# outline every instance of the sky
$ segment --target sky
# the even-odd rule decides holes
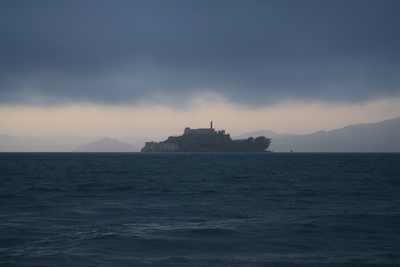
[[[176,0],[114,1],[91,0],[79,1],[40,1],[2,0],[0,6],[0,134],[17,135],[59,135],[158,138],[182,134],[185,127],[206,128],[212,120],[216,129],[224,129],[233,135],[265,129],[283,133],[310,133],[321,130],[330,130],[353,124],[374,122],[400,117],[400,0],[339,0],[331,1],[319,0],[207,1]]]

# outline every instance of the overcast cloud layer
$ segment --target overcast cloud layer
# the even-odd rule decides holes
[[[48,105],[83,102],[106,104],[160,103],[182,107],[188,98],[210,92],[215,93],[230,101],[250,107],[256,107],[290,99],[316,101],[361,102],[382,97],[400,96],[400,1],[337,0],[333,1],[153,1],[2,1],[0,3],[0,104],[31,104]]]

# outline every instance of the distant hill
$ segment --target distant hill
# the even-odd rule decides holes
[[[242,134],[231,139],[246,139],[251,136],[264,136],[272,139],[269,150],[277,152],[319,152],[400,152],[400,118],[393,119],[375,123],[350,125],[343,128],[330,131],[322,131],[305,135],[281,134],[271,131],[261,131]],[[25,136],[0,135],[0,152],[70,152],[74,151],[87,152],[139,152],[137,147],[114,139],[106,138],[93,142],[100,137],[57,136],[46,135],[41,137]],[[134,136],[128,142],[133,144]],[[138,142],[139,146],[144,142]]]
[[[54,136],[48,135],[40,137],[26,136],[20,136],[0,135],[0,152],[72,152],[76,148],[84,145],[94,140],[94,137],[86,137],[64,136]]]
[[[351,125],[346,127],[330,131],[322,131],[306,135],[299,135],[280,138],[272,138],[270,149],[276,152],[304,152],[400,152],[400,118],[397,118],[376,123]]]
[[[90,152],[136,152],[140,150],[132,145],[118,141],[114,139],[106,138],[93,142],[97,137],[59,136],[46,135],[41,137],[25,136],[20,136],[0,135],[0,152],[71,152],[75,151]]]
[[[75,152],[137,152],[140,150],[139,149],[132,145],[113,139],[107,137],[102,139],[95,141],[75,150]]]

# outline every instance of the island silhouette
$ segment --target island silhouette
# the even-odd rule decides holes
[[[209,128],[204,128],[192,129],[188,127],[185,128],[182,136],[170,136],[167,140],[160,142],[146,142],[144,147],[142,148],[141,152],[265,152],[271,143],[271,139],[263,136],[255,137],[257,138],[250,137],[246,139],[240,139],[232,140],[229,134],[225,134],[225,130],[216,131],[213,127],[212,120]]]

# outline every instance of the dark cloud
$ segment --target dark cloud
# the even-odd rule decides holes
[[[400,1],[371,1],[365,0],[333,1],[150,1],[0,1],[0,103],[22,103],[55,104],[78,101],[111,104],[162,101],[178,105],[188,97],[199,94],[204,90],[214,91],[235,102],[250,106],[257,106],[286,99],[349,101],[362,101],[376,97],[400,95]]]

